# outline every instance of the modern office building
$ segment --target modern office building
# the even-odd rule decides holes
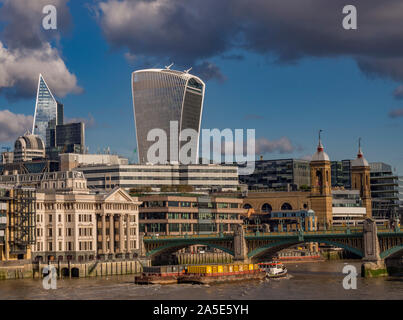
[[[151,145],[155,143],[154,141],[147,141],[147,136],[151,129],[160,129],[164,130],[167,136],[167,141],[166,150],[159,152],[166,152],[168,163],[179,161],[177,151],[184,142],[180,142],[178,136],[171,135],[170,126],[170,122],[175,121],[177,122],[179,132],[185,129],[192,129],[197,132],[196,151],[192,156],[192,164],[196,164],[198,159],[199,139],[199,134],[201,121],[205,88],[204,82],[199,78],[186,72],[171,70],[167,67],[166,69],[148,69],[135,71],[132,75],[132,86],[133,102],[138,150],[139,164],[145,164],[150,161],[147,157],[147,153]],[[171,147],[175,150],[171,155],[170,148],[171,148],[170,141],[172,138],[175,145]]]
[[[255,161],[255,170],[253,174],[249,175],[239,175],[239,183],[248,185],[248,189],[252,190],[261,189],[268,189],[280,191],[294,191],[299,190],[301,186],[306,187],[310,186],[310,172],[309,161],[294,159],[280,159],[276,160],[261,160]]]
[[[340,161],[331,161],[331,167],[332,187],[343,187],[347,189],[351,189],[351,160],[344,160]]]
[[[200,195],[195,194],[191,195],[177,194],[159,194],[157,195],[148,195],[140,196],[139,199],[142,203],[140,207],[140,233],[147,235],[170,235],[201,234],[215,232],[230,232],[243,222],[242,217],[246,214],[247,210],[242,208],[242,199],[237,198]]]
[[[77,123],[73,123],[57,125],[55,131],[55,144],[58,149],[59,153],[77,153],[81,154],[85,152],[85,125],[82,121]]]
[[[397,175],[392,172],[392,167],[388,164],[381,162],[370,163],[370,179],[372,203],[373,216],[380,218],[389,218],[394,211],[401,209],[401,204],[403,200],[402,185],[402,179]]]
[[[50,147],[55,144],[54,137],[52,133],[55,129],[56,125],[63,124],[63,105],[56,100],[45,81],[41,73],[39,77],[35,110],[33,123],[32,134],[38,135],[45,143],[45,147]]]
[[[20,162],[31,161],[34,159],[42,159],[46,157],[45,150],[45,146],[43,140],[37,135],[27,133],[24,135],[19,137],[15,142],[14,147],[13,162]]]
[[[360,196],[360,190],[345,190],[332,190],[332,206],[333,226],[345,226],[349,225],[354,226],[361,225],[366,217],[367,213],[366,208],[364,205]]]
[[[107,166],[114,165],[128,165],[128,159],[117,155],[107,154],[91,154],[68,153],[64,154],[59,155],[61,171],[69,171],[75,168],[80,167],[92,166],[99,165],[104,166],[109,165]]]
[[[117,186],[128,189],[139,187],[146,187],[159,188],[162,186],[171,186],[188,185],[193,187],[198,190],[205,190],[220,189],[224,191],[228,190],[233,191],[238,189],[238,168],[234,166],[208,165],[148,165],[128,164],[126,165],[116,164],[114,165],[89,165],[76,167],[74,170],[83,172],[88,182],[88,186],[97,189],[104,189],[108,190]]]

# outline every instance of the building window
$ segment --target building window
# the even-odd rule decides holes
[[[270,213],[272,210],[272,206],[270,204],[267,203],[263,204],[262,209],[261,208],[262,212],[266,213]]]
[[[292,210],[292,206],[288,203],[283,203],[281,207],[281,210]]]

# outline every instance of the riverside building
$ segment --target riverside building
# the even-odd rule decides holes
[[[87,182],[81,172],[68,171],[43,174],[37,187],[36,202],[36,242],[33,248],[33,259],[37,261],[52,261],[56,260],[65,261],[86,261],[96,259],[131,258],[137,254],[139,248],[138,227],[138,208],[140,203],[136,197],[131,197],[122,189],[117,187],[107,192],[91,192],[87,187]]]
[[[166,194],[161,194],[157,195],[146,195],[138,197],[142,203],[140,207],[140,233],[147,235],[183,235],[200,234],[216,232],[230,232],[243,222],[242,217],[246,214],[247,210],[242,208],[242,199],[226,197],[196,195]]]

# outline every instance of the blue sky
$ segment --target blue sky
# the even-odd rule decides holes
[[[362,138],[362,146],[365,156],[369,162],[381,161],[389,163],[396,168],[399,174],[403,174],[403,116],[392,117],[388,114],[393,110],[401,110],[403,101],[396,98],[393,93],[400,83],[398,77],[367,73],[358,65],[356,57],[346,54],[330,54],[322,56],[306,54],[295,61],[278,62],[278,54],[272,50],[265,52],[250,49],[246,46],[234,46],[208,56],[208,61],[219,69],[220,76],[206,80],[206,93],[202,123],[202,128],[256,128],[256,137],[276,141],[287,136],[293,147],[293,152],[281,153],[280,149],[263,154],[265,159],[294,157],[299,159],[315,153],[318,129],[323,129],[323,141],[326,151],[332,160],[352,159],[356,157],[358,136]],[[70,93],[59,99],[65,104],[65,118],[86,118],[89,122],[86,134],[86,143],[92,153],[109,146],[112,151],[135,160],[134,150],[136,142],[131,95],[130,77],[134,70],[151,67],[164,67],[174,58],[160,50],[148,59],[146,50],[137,55],[135,44],[116,45],[106,33],[105,28],[89,9],[85,2],[69,1],[67,5],[71,19],[68,30],[62,33],[60,39],[53,38],[48,42],[57,49],[69,72],[75,75],[78,86],[83,89],[80,94]],[[0,90],[0,110],[8,110],[15,114],[34,115],[35,90],[29,95],[10,98]],[[178,55],[179,62],[172,68],[182,70],[200,62],[202,58],[185,59]],[[129,51],[137,57],[132,61],[124,56]],[[11,141],[0,141],[0,146],[12,145]],[[0,33],[0,40],[7,44]],[[88,4],[98,5],[96,1]]]

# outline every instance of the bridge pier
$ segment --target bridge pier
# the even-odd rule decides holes
[[[248,253],[248,249],[245,237],[245,229],[240,225],[235,229],[234,238],[234,257],[233,261],[236,262],[240,262],[249,263]]]
[[[363,263],[361,269],[361,273],[362,277],[377,277],[388,276],[386,265],[384,260],[380,258],[380,251],[379,242],[377,234],[377,228],[375,220],[371,218],[366,218],[363,225],[364,241],[363,245],[364,249],[364,254]]]

